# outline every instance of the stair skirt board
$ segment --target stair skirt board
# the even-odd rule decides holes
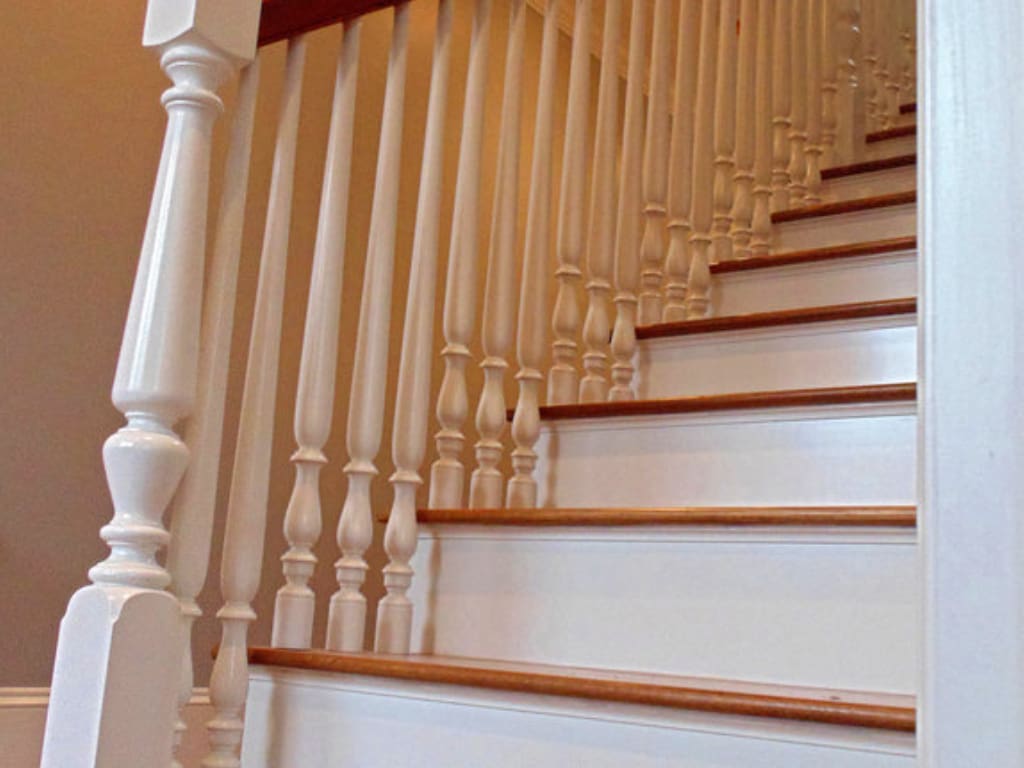
[[[835,213],[789,219],[784,218],[773,225],[772,251],[776,252],[829,247],[865,241],[910,236],[916,234],[916,202],[902,202],[901,203],[863,209],[845,210],[838,207]],[[793,212],[781,212],[787,216],[800,213],[799,209]],[[844,201],[851,204],[858,201]]]
[[[247,707],[243,764],[250,768],[317,768],[330,765],[350,765],[368,768],[632,768],[911,768],[915,763],[914,735],[910,733],[695,711],[519,692],[497,691],[447,684],[259,666],[253,668]]]

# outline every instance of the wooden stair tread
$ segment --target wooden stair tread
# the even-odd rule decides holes
[[[425,655],[395,656],[361,653],[340,653],[318,650],[292,650],[256,647],[249,649],[249,661],[253,664],[488,689],[733,715],[909,732],[915,731],[915,701],[912,696],[857,692],[644,673]]]
[[[916,136],[916,124],[903,125],[872,132],[867,134],[866,139],[866,143],[874,143],[891,139],[901,138],[911,136]]]
[[[734,393],[645,400],[616,401],[540,406],[541,420],[549,420],[677,414],[773,408],[843,405],[914,401],[916,397],[916,383],[906,383]],[[506,414],[510,420],[514,412],[510,409]]]
[[[772,214],[772,223],[780,223],[822,217],[909,204],[916,202],[916,190],[905,191],[850,200],[819,204],[779,211]]]
[[[558,527],[612,526],[616,527],[645,526],[830,527],[854,528],[863,527],[888,527],[911,528],[916,527],[916,510],[914,506],[889,506],[739,507],[624,508],[528,509],[420,509],[417,514],[418,522],[425,524]]]
[[[875,172],[916,165],[916,153],[907,154],[855,163],[827,168],[821,171],[821,180],[830,180],[855,175]]]
[[[653,324],[636,328],[636,339],[641,340],[718,332],[744,330],[856,319],[876,318],[916,313],[916,298],[902,298],[896,299],[781,310]]]
[[[900,105],[900,110],[899,110],[901,114],[909,114],[916,113],[917,109],[917,102],[911,102]]]
[[[726,261],[711,265],[710,270],[713,275],[769,268],[798,265],[846,258],[852,258],[889,253],[916,250],[917,244],[915,236],[893,238],[798,251],[790,251],[742,260]]]

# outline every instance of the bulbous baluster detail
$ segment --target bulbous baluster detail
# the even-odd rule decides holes
[[[732,222],[731,235],[733,243],[733,257],[739,259],[749,258],[752,233],[754,165],[757,119],[755,112],[755,79],[757,18],[758,14],[757,0],[742,0],[740,10],[739,52],[736,99],[736,161],[733,182],[735,192],[730,217]]]
[[[764,257],[770,252],[772,228],[771,216],[773,145],[773,94],[774,80],[771,66],[774,46],[773,27],[775,16],[778,12],[776,0],[760,0],[757,15],[755,95],[755,151],[752,229],[750,253],[752,257]]]
[[[718,57],[714,114],[714,169],[712,246],[711,257],[713,264],[733,259],[732,240],[729,233],[732,225],[732,207],[735,192],[733,178],[735,165],[737,65],[737,0],[721,0],[718,43]]]
[[[789,206],[800,206],[804,204],[807,191],[807,160],[806,147],[807,143],[808,89],[808,64],[806,48],[808,9],[808,0],[791,0],[792,6],[790,21],[790,39],[793,44],[788,49],[791,60],[792,87],[790,117],[791,123],[789,135],[790,148],[789,173]]]
[[[772,35],[774,55],[772,59],[772,109],[773,113],[772,186],[773,191],[771,205],[772,211],[786,210],[790,205],[789,185],[790,181],[789,167],[790,149],[792,76],[792,58],[789,54],[792,2],[780,2],[776,4]]]

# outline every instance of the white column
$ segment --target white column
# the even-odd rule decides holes
[[[409,562],[416,548],[416,492],[422,481],[419,474],[426,448],[429,409],[440,213],[442,194],[445,114],[451,53],[452,0],[440,0],[435,33],[430,91],[405,315],[392,437],[392,456],[396,470],[390,479],[393,491],[393,501],[385,535],[385,548],[390,561],[383,572],[388,594],[378,605],[375,645],[378,652],[403,653],[408,652],[413,607],[406,594],[413,575]]]
[[[647,27],[646,3],[634,1],[631,15],[624,125],[619,179],[620,183],[616,224],[615,251],[615,293],[614,301],[616,313],[611,343],[613,361],[611,374],[612,384],[608,397],[615,401],[636,399],[633,389],[634,366],[632,361],[636,351],[637,290],[639,285],[641,222],[642,169],[644,136],[643,117],[644,55]]]
[[[805,32],[807,69],[807,139],[805,147],[806,165],[806,194],[805,201],[809,204],[821,203],[821,158],[823,153],[822,134],[823,127],[822,118],[823,96],[822,81],[822,5],[824,0],[809,0],[808,5]]]
[[[374,188],[350,392],[346,439],[349,460],[344,469],[349,484],[336,533],[341,556],[334,564],[339,588],[331,598],[328,620],[327,647],[332,650],[354,651],[363,649],[366,601],[360,590],[367,568],[363,555],[372,540],[373,518],[370,500],[371,484],[378,471],[374,464],[382,439],[389,341],[395,241],[403,127],[409,17],[409,3],[395,6]]]
[[[690,261],[691,206],[693,197],[694,131],[697,118],[695,110],[700,45],[701,7],[699,0],[682,0],[679,12],[674,82],[672,132],[669,165],[668,214],[669,245],[666,260],[666,281],[665,302],[662,321],[673,322],[685,319],[686,311],[685,302]]]
[[[789,174],[792,80],[792,58],[790,54],[790,31],[792,11],[792,3],[788,0],[776,4],[773,26],[772,93],[773,126],[772,197],[772,211],[786,210],[790,207]]]
[[[710,281],[709,258],[713,210],[711,189],[714,176],[714,124],[717,60],[718,14],[720,3],[708,3],[703,5],[701,12],[698,78],[695,117],[693,160],[690,250],[691,254],[686,303],[686,318],[698,318],[707,315],[710,301]],[[727,0],[724,4],[734,9],[734,2]]]
[[[550,0],[545,14],[538,86],[530,186],[525,229],[517,338],[518,396],[511,431],[515,446],[512,455],[513,475],[507,484],[506,505],[510,508],[532,508],[537,504],[537,484],[533,474],[538,459],[534,448],[540,432],[539,389],[543,377],[541,370],[544,360],[551,222],[551,189],[554,116],[554,94],[559,36],[558,22],[561,0]]]
[[[861,0],[837,0],[838,6],[837,50],[838,60],[837,83],[837,114],[839,118],[836,141],[836,154],[840,162],[847,163],[855,162],[863,156],[867,117],[864,90],[864,82],[860,75],[859,59],[861,47]]]
[[[236,296],[237,278],[248,184],[256,98],[259,81],[259,59],[242,70],[225,166],[224,180],[215,229],[215,239],[203,309],[195,409],[186,426],[183,437],[190,454],[190,462],[171,506],[171,534],[166,563],[171,579],[171,589],[180,601],[184,628],[184,638],[175,740],[176,753],[186,728],[182,712],[193,696],[194,679],[191,634],[194,621],[202,615],[196,600],[206,581],[218,482],[225,402]]]
[[[312,550],[320,536],[322,526],[319,481],[321,467],[328,462],[322,448],[329,437],[333,414],[350,177],[361,22],[357,19],[345,27],[337,61],[332,109],[303,340],[294,421],[297,449],[292,457],[296,470],[295,483],[285,516],[284,533],[290,547],[282,558],[286,583],[277,591],[271,644],[276,647],[311,648],[315,596],[308,584],[317,562]]]
[[[606,0],[592,172],[587,248],[587,284],[588,303],[582,333],[584,345],[583,361],[584,375],[580,383],[579,402],[593,402],[606,400],[608,393],[608,351],[611,326],[609,303],[613,265],[616,198],[616,181],[615,164],[618,143],[619,97],[619,73],[618,60],[620,32],[621,0]]]
[[[128,422],[104,443],[103,458],[114,509],[113,519],[100,532],[112,554],[89,571],[92,584],[76,591],[61,623],[42,754],[44,768],[129,765],[166,766],[172,761],[172,734],[182,667],[183,625],[179,601],[166,590],[171,578],[156,556],[169,540],[161,520],[186,469],[190,452],[172,428],[192,412],[196,391],[212,127],[222,105],[215,91],[232,70],[254,56],[259,5],[251,0],[218,2],[215,17],[204,0],[183,1],[151,0],[148,9],[143,43],[160,51],[162,68],[173,84],[161,98],[169,117],[112,392],[112,401]]]
[[[257,617],[251,606],[259,586],[262,566],[276,394],[282,314],[294,176],[294,166],[306,45],[304,36],[289,40],[262,252],[227,513],[221,568],[221,591],[225,603],[217,615],[222,625],[222,636],[210,683],[210,697],[215,716],[208,722],[211,750],[202,763],[207,768],[237,768],[243,728],[243,712],[247,690],[247,626]]]
[[[524,0],[511,0],[509,30],[505,63],[503,99],[484,306],[482,336],[484,359],[481,364],[484,374],[484,383],[477,409],[476,424],[479,439],[475,447],[478,466],[471,477],[469,503],[472,508],[501,508],[503,501],[504,479],[498,467],[503,451],[501,439],[507,419],[504,393],[506,360],[515,329],[515,292],[519,185],[522,73],[526,10]]]
[[[772,230],[771,213],[773,147],[773,79],[772,65],[774,41],[773,30],[774,16],[779,13],[775,0],[759,0],[757,26],[755,100],[755,127],[756,133],[754,175],[751,256],[758,257],[767,256],[770,250]]]
[[[789,175],[790,179],[788,187],[790,199],[789,206],[800,206],[805,204],[807,172],[807,157],[806,153],[808,104],[808,60],[806,47],[808,16],[808,0],[792,0],[792,6],[790,14],[790,38],[791,44],[787,50],[790,52],[792,85],[790,116],[791,123],[789,135],[790,145]]]
[[[557,251],[558,265],[555,275],[558,284],[552,322],[554,340],[552,344],[552,366],[549,372],[547,395],[548,403],[554,405],[575,402],[578,394],[577,341],[580,325],[579,297],[580,267],[584,246],[584,214],[586,183],[586,146],[590,93],[590,37],[592,0],[576,0],[567,109],[566,113],[558,212]]]
[[[821,0],[821,56],[822,140],[822,151],[821,162],[823,168],[838,164],[834,161],[838,127],[837,104],[839,67],[836,39],[839,18],[840,0]]]
[[[720,0],[719,14],[718,57],[714,114],[714,176],[713,191],[712,264],[733,259],[732,241],[730,234],[732,220],[731,213],[734,195],[733,173],[735,166],[737,67],[738,42],[736,29],[738,0]]]
[[[641,326],[660,322],[663,310],[662,286],[665,250],[666,201],[669,171],[668,161],[671,118],[669,110],[671,94],[670,80],[672,60],[672,5],[670,0],[654,0],[649,87],[643,157],[644,232],[641,248],[641,290],[639,298],[638,322]]]
[[[447,273],[443,323],[445,346],[442,351],[445,369],[437,403],[436,415],[441,427],[435,438],[439,458],[432,464],[428,504],[432,508],[457,508],[463,506],[464,470],[460,458],[465,441],[463,428],[469,409],[465,369],[470,358],[468,347],[475,329],[481,160],[491,20],[492,0],[476,0],[466,86]]]
[[[758,7],[757,0],[741,0],[740,11],[739,52],[736,97],[736,135],[735,172],[733,177],[734,195],[730,218],[732,222],[733,258],[742,259],[749,258],[752,233],[754,162],[757,120],[755,110],[755,75]]]

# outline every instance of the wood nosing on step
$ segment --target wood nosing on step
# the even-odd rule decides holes
[[[918,244],[915,236],[902,237],[798,251],[785,252],[742,260],[726,261],[711,265],[710,270],[714,275],[760,269],[799,265],[825,261],[915,250]]]
[[[636,327],[636,339],[641,340],[675,337],[708,333],[745,330],[859,319],[877,318],[911,314],[916,313],[916,298],[901,298],[896,299],[781,310],[662,323]]]
[[[611,527],[674,526],[801,527],[865,528],[878,527],[914,528],[916,524],[916,509],[912,506],[818,506],[814,507],[722,507],[567,509],[550,508],[514,509],[420,509],[416,515],[422,524],[542,527]]]
[[[377,654],[349,654],[315,650],[293,650],[266,648],[249,648],[249,661],[253,664],[512,692],[661,707],[710,713],[888,730],[910,733],[915,731],[915,707],[844,699],[842,693],[828,690],[765,685],[749,686],[754,690],[737,690],[737,685],[716,687],[713,681],[664,677],[654,683],[655,676],[638,674],[630,680],[630,673],[588,669],[587,674],[560,672],[558,667],[495,662],[491,667],[482,660],[463,660],[424,656],[388,656]]]
[[[842,201],[818,204],[775,212],[772,216],[772,223],[779,223],[837,215],[909,204],[916,202],[916,190],[909,190],[900,192]]]
[[[900,114],[911,114],[917,112],[917,102],[910,102],[900,105]]]
[[[866,143],[874,143],[892,139],[916,136],[916,124],[910,124],[893,127],[873,132],[867,134],[866,139]]]
[[[823,169],[821,173],[822,180],[830,180],[860,174],[870,173],[916,165],[916,152],[890,157],[871,160]]]

